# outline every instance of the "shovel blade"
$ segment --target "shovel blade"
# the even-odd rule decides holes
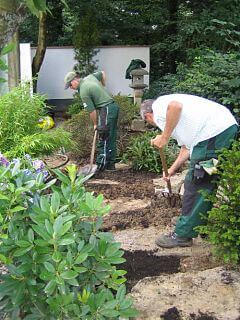
[[[94,175],[96,173],[97,169],[97,165],[92,165],[92,166],[89,164],[84,166],[80,168],[79,168],[78,172],[78,176],[83,175],[81,176],[85,177],[89,176],[88,179]]]

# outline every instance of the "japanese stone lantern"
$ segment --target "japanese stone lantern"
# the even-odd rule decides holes
[[[129,85],[134,91],[134,103],[135,103],[140,107],[142,99],[143,93],[143,89],[147,87],[147,84],[144,84],[144,75],[148,75],[149,74],[145,69],[139,68],[131,71],[132,81],[131,85]]]

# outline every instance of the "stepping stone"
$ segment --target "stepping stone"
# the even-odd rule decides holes
[[[174,193],[180,193],[180,195],[182,195],[184,190],[183,188],[183,184],[186,174],[188,170],[185,170],[180,173],[176,173],[172,178],[171,176],[171,183],[172,189]],[[160,190],[166,188],[166,182],[161,178],[157,178],[159,179],[153,179],[153,184],[155,187],[155,191],[157,194],[158,190]]]

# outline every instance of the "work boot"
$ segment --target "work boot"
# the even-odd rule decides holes
[[[192,246],[192,238],[179,237],[175,232],[172,232],[168,234],[163,234],[158,237],[155,241],[156,245],[157,245],[164,248],[184,247],[188,247]]]
[[[105,170],[108,171],[113,171],[111,172],[116,171],[116,168],[114,162],[113,164],[110,164],[106,165]]]

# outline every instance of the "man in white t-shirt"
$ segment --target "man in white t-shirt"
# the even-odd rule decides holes
[[[180,246],[192,246],[192,238],[197,237],[198,234],[195,228],[203,223],[202,214],[206,215],[213,205],[198,191],[203,190],[207,193],[213,193],[216,189],[216,175],[209,175],[199,166],[199,162],[215,158],[221,149],[230,147],[232,140],[237,136],[238,126],[236,120],[227,108],[217,103],[197,96],[185,94],[171,94],[162,96],[155,100],[144,100],[141,106],[141,115],[144,120],[153,125],[158,127],[162,130],[162,134],[157,136],[151,140],[151,145],[157,148],[163,148],[168,142],[170,137],[175,138],[181,147],[178,157],[168,170],[169,176],[163,178],[166,180],[173,176],[183,163],[190,158],[190,166],[184,182],[184,190],[182,211],[182,215],[179,217],[174,231],[167,235],[162,234],[156,240],[156,244],[162,247],[169,248]]]

